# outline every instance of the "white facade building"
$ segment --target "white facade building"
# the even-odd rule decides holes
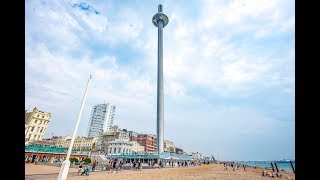
[[[108,150],[107,153],[108,155],[125,154],[139,153],[143,153],[144,151],[144,147],[138,144],[137,142],[125,140],[113,140],[115,141],[107,142],[108,146]]]
[[[87,137],[95,137],[98,139],[97,146],[97,150],[99,150],[101,149],[102,139],[102,134],[108,130],[112,127],[114,118],[115,110],[115,106],[112,106],[108,103],[104,104],[100,104],[93,106],[90,119],[89,122],[87,134]]]
[[[35,107],[32,112],[26,112],[25,115],[25,144],[27,144],[34,141],[40,141],[42,140],[47,128],[52,116],[51,113],[45,112],[39,110]]]
[[[140,153],[144,152],[144,146],[141,146],[138,142],[134,141],[130,141],[132,142],[132,151],[135,152]]]
[[[111,105],[108,103],[106,104],[100,104],[93,106],[92,113],[91,111],[91,116],[89,122],[89,127],[87,132],[87,136],[90,137],[98,137],[103,132],[110,131],[113,124],[115,113],[115,109],[116,107]]]
[[[108,107],[110,107],[109,106],[108,102],[107,104],[100,104],[93,106],[90,119],[89,121],[89,125],[87,133],[87,137],[96,137],[98,138],[102,133],[103,128],[106,120]]]

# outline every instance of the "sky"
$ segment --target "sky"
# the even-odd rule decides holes
[[[152,23],[152,16],[158,12],[158,4],[163,4],[163,11],[169,18],[169,23],[163,30],[164,105],[164,138],[171,141],[177,146],[189,152],[199,152],[207,156],[213,155],[217,160],[268,160],[295,159],[295,10],[295,2],[291,0],[194,0],[186,1],[154,0],[150,1],[142,0],[119,1],[115,0],[61,0],[57,1],[39,0],[28,0],[25,5],[25,108],[31,111],[35,107],[42,111],[51,113],[52,117],[44,137],[72,135],[76,122],[86,85],[91,73],[92,77],[77,134],[85,137],[92,108],[95,104],[109,103],[116,106],[114,125],[140,133],[156,134],[157,74],[157,28]]]

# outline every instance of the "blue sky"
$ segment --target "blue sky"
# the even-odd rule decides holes
[[[171,140],[177,146],[192,152],[200,152],[206,155],[213,155],[220,160],[276,160],[286,158],[294,159],[295,155],[295,29],[295,8],[294,1],[286,0],[250,0],[216,1],[203,0],[197,1],[153,1],[139,0],[133,1],[99,0],[83,1],[74,0],[68,1],[40,1],[32,0],[26,1],[25,32],[26,45],[25,64],[25,107],[31,111],[33,107],[53,114],[45,135],[46,138],[55,135],[72,135],[73,130],[86,84],[91,73],[93,77],[77,134],[85,137],[92,105],[108,102],[116,106],[115,125],[141,133],[156,134],[157,31],[152,23],[152,17],[157,11],[158,4],[162,3],[164,12],[169,18],[169,23],[164,29],[164,101],[165,139]]]

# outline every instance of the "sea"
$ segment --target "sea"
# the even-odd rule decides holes
[[[237,163],[245,165],[254,167],[255,166],[257,167],[268,168],[272,169],[271,162],[273,163],[274,169],[276,172],[276,168],[274,164],[275,162],[277,166],[279,171],[283,170],[289,172],[293,172],[292,165],[291,167],[290,161],[243,161],[241,162],[237,162]],[[292,164],[295,171],[295,161],[292,161]]]

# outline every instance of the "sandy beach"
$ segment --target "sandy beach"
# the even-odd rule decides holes
[[[248,171],[243,171],[242,169],[233,171],[229,168],[226,172],[222,164],[211,164],[209,165],[205,165],[188,167],[155,169],[144,169],[140,171],[136,171],[128,170],[118,172],[114,174],[108,171],[104,171],[90,172],[89,176],[83,176],[77,175],[77,169],[73,168],[70,168],[68,178],[66,179],[75,180],[98,180],[115,179],[124,180],[159,179],[167,180],[180,179],[205,179],[209,180],[214,179],[230,179],[245,180],[268,179],[295,179],[294,174],[289,172],[280,172],[284,177],[280,178],[262,177],[262,169],[258,168],[254,169],[250,167],[245,168]],[[41,179],[46,180],[53,179],[57,179],[60,168],[58,167],[30,164],[26,164],[25,169],[25,174],[26,179]]]

